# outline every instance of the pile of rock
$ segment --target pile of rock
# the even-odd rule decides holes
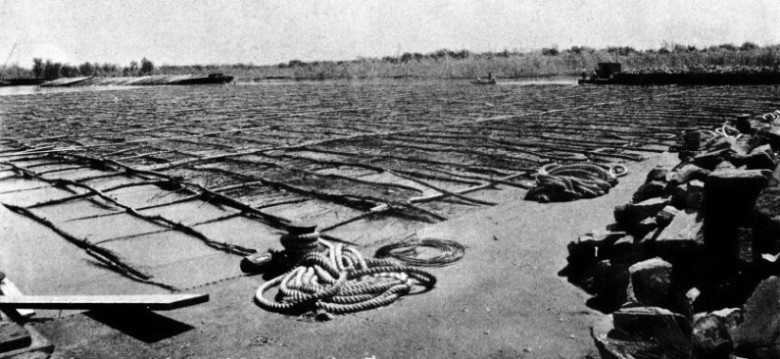
[[[657,168],[650,171],[645,182],[635,193],[631,203],[614,208],[615,222],[607,230],[590,233],[569,244],[569,265],[565,271],[571,281],[593,294],[590,305],[610,314],[593,327],[593,336],[604,357],[626,358],[646,355],[673,358],[727,358],[733,354],[753,358],[780,358],[780,277],[780,263],[777,259],[780,252],[780,167],[777,153],[780,149],[780,112],[755,117],[740,116],[714,131],[700,130],[686,132],[679,148],[681,163],[671,169]]]

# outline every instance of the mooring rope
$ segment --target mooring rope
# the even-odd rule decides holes
[[[436,277],[417,268],[399,265],[393,261],[365,258],[353,248],[319,239],[316,232],[304,236],[287,236],[282,240],[289,257],[302,256],[293,269],[261,285],[256,291],[255,300],[258,305],[267,310],[281,313],[316,310],[322,310],[334,314],[343,314],[371,309],[391,304],[400,297],[411,292],[416,284],[430,289],[436,284]],[[278,301],[265,298],[264,293],[275,286],[279,286]],[[321,252],[316,249],[321,245],[325,247],[327,251]]]
[[[569,165],[548,164],[540,168],[536,177],[537,185],[527,193],[526,199],[543,202],[576,200],[582,198],[593,198],[606,194],[617,182],[617,178],[624,176],[629,172],[624,165],[614,165],[606,169],[592,163],[578,163]]]
[[[377,258],[383,258],[392,257],[406,264],[416,266],[426,266],[437,267],[446,266],[458,261],[464,257],[465,253],[465,247],[456,241],[439,239],[412,239],[386,245],[378,249],[374,256]],[[442,253],[435,256],[424,258],[420,258],[418,249],[422,247],[434,248]]]

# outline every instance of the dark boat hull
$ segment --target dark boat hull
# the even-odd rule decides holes
[[[220,75],[222,76],[216,76],[200,77],[181,80],[170,83],[172,85],[188,85],[211,84],[223,84],[231,82],[235,78],[232,76]]]
[[[37,79],[21,78],[11,78],[9,79],[4,79],[0,80],[0,87],[15,86],[30,86],[43,84],[44,80]]]

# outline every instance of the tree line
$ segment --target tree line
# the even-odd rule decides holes
[[[676,53],[706,53],[751,51],[760,49],[760,46],[752,42],[746,42],[739,46],[729,43],[704,47],[700,49],[695,46],[672,43],[667,42],[657,49],[638,50],[629,46],[612,46],[600,49],[584,46],[574,46],[560,51],[556,46],[550,47],[545,47],[535,51],[504,50],[497,52],[487,52],[477,53],[466,50],[455,51],[447,49],[442,49],[428,53],[406,52],[399,56],[387,56],[379,58],[361,58],[350,61],[319,61],[305,62],[298,60],[292,60],[288,62],[277,64],[278,69],[314,66],[318,66],[329,63],[340,65],[352,62],[371,61],[378,61],[391,64],[403,64],[415,61],[465,60],[470,59],[477,60],[499,58],[539,56],[549,56],[572,55],[578,56],[605,52],[619,56],[628,56],[634,54],[660,55]]]
[[[155,69],[154,65],[151,61],[144,57],[141,62],[131,61],[129,66],[121,67],[116,64],[106,63],[100,64],[96,62],[95,63],[85,62],[77,66],[55,62],[49,59],[35,58],[33,60],[32,74],[34,78],[49,81],[65,77],[116,76],[143,76],[152,75]]]

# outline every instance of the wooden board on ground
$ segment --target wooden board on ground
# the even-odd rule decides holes
[[[8,279],[9,278],[5,278],[0,281],[0,293],[4,296],[21,296],[23,295],[13,282]],[[20,309],[16,310],[16,314],[22,317],[29,317],[34,315],[36,311],[29,309]]]
[[[209,301],[209,294],[158,294],[156,295],[73,295],[21,296],[10,297],[0,296],[0,308],[25,309],[86,309],[120,308],[131,309],[170,310],[195,305]]]

